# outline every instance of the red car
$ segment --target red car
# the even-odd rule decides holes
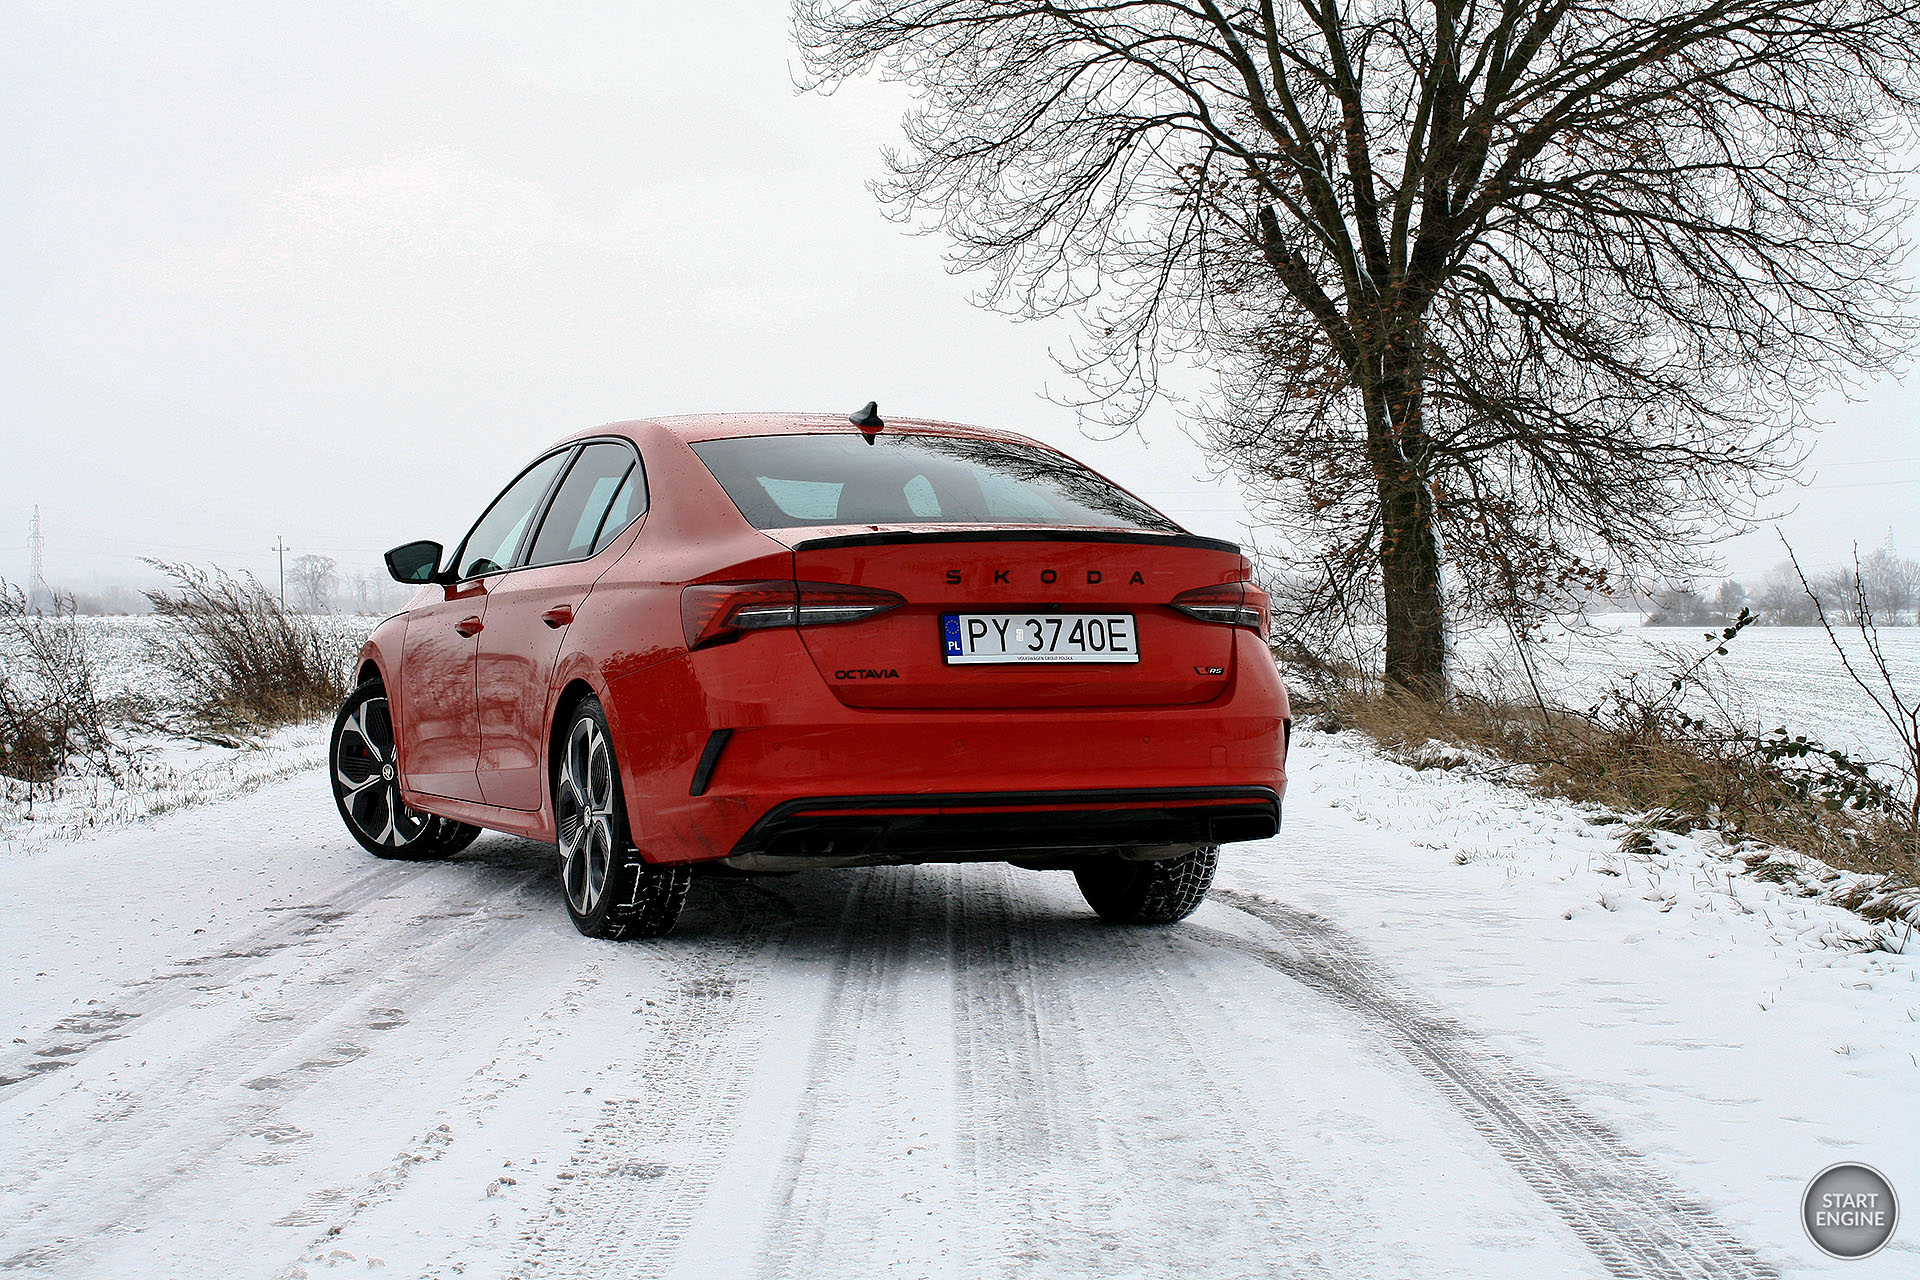
[[[1190,534],[1147,504],[1050,447],[1014,434],[925,421],[882,421],[872,406],[853,416],[719,415],[625,422],[581,433],[543,454],[507,485],[444,564],[440,544],[416,541],[387,553],[389,572],[419,593],[372,634],[334,729],[329,769],[341,814],[358,842],[381,857],[444,858],[488,828],[557,843],[566,904],[578,929],[594,937],[658,935],[673,927],[696,864],[717,862],[744,872],[976,859],[1074,872],[1091,907],[1110,921],[1168,922],[1192,913],[1211,884],[1220,844],[1275,835],[1284,787],[1289,702],[1265,643],[1268,602],[1235,545]]]

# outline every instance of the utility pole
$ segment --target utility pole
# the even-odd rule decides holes
[[[284,556],[286,551],[290,549],[284,543],[284,538],[281,534],[277,539],[276,550],[279,554],[279,592],[281,607],[285,609],[285,571]]]
[[[30,608],[39,608],[42,600],[50,596],[44,576],[44,541],[39,508],[36,503],[33,512],[29,540],[31,552],[31,568],[28,586],[28,604]]]

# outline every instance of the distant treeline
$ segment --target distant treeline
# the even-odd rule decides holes
[[[1705,591],[1691,583],[1674,584],[1653,594],[1646,626],[1719,625],[1736,618],[1742,608],[1751,609],[1760,625],[1814,625],[1819,621],[1816,605],[1790,563],[1781,563],[1752,585],[1731,579]],[[1847,565],[1809,573],[1807,581],[1830,621],[1839,625],[1859,622],[1863,603],[1876,623],[1884,625],[1920,625],[1920,561],[1883,549],[1860,559],[1857,566]]]
[[[288,607],[303,614],[386,614],[404,607],[414,590],[393,581],[385,572],[367,570],[344,572],[332,557],[304,554],[289,560],[286,567],[285,598]],[[153,607],[143,588],[121,585],[68,590],[57,583],[26,595],[29,609],[50,609],[55,594],[75,615],[125,615],[150,613]],[[265,584],[278,595],[279,585],[276,575],[270,575]]]

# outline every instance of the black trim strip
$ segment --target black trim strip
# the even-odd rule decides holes
[[[954,849],[997,850],[1067,847],[1079,844],[1199,842],[1219,837],[1219,823],[1252,821],[1255,833],[1224,836],[1224,840],[1263,838],[1277,833],[1280,822],[1280,798],[1274,789],[1262,786],[1203,787],[814,797],[783,802],[766,812],[733,847],[731,854],[757,853],[815,832],[836,833],[868,848],[933,855]],[[941,809],[947,813],[881,814],[859,811],[890,808]],[[1014,813],[967,812],[1011,806],[1029,807]],[[1141,838],[1123,838],[1135,830]]]
[[[696,768],[689,792],[690,796],[698,797],[704,795],[709,786],[713,772],[724,749],[733,733],[733,729],[718,729],[711,733]]]
[[[1170,801],[1218,801],[1264,803],[1278,807],[1278,795],[1272,788],[1261,786],[1142,788],[1060,791],[1019,791],[951,793],[915,793],[807,798],[785,802],[771,809],[762,821],[774,820],[799,810],[887,807],[960,808],[1029,805],[1068,808],[1095,808],[1114,803],[1148,803]]]
[[[1164,546],[1221,551],[1239,555],[1243,548],[1229,541],[1190,534],[1162,534],[1143,531],[1104,530],[1031,529],[1011,530],[953,531],[949,530],[895,531],[804,539],[791,545],[794,552],[844,547],[920,543],[1024,542],[1085,542]]]

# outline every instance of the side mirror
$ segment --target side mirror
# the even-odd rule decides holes
[[[398,582],[409,585],[420,585],[444,580],[438,571],[443,549],[440,543],[424,540],[404,544],[385,553],[384,559],[390,575]]]

